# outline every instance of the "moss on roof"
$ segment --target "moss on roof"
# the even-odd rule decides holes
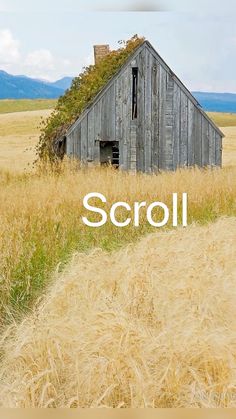
[[[56,158],[54,145],[57,138],[61,137],[80,115],[88,105],[122,66],[133,52],[144,42],[144,38],[141,38],[136,35],[127,41],[119,41],[120,48],[110,53],[96,65],[91,65],[85,68],[81,74],[73,80],[71,88],[66,91],[64,95],[59,98],[56,108],[48,119],[42,122],[40,139],[37,148],[37,154],[40,159],[48,159],[53,160]]]

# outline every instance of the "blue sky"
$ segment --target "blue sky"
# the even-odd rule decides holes
[[[236,92],[236,0],[213,0],[164,0],[119,0],[119,2],[108,0],[65,0],[51,1],[41,0],[37,3],[29,0],[0,0],[0,68],[14,74],[23,74],[39,78],[55,80],[65,75],[75,75],[79,73],[83,66],[93,62],[93,44],[109,43],[112,48],[117,48],[119,40],[130,38],[133,34],[137,33],[146,37],[170,66],[191,90],[227,92]]]

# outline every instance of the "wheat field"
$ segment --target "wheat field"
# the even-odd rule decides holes
[[[236,407],[235,368],[235,333],[236,221],[236,127],[224,127],[223,169],[193,169],[155,175],[121,173],[110,168],[94,168],[78,171],[76,162],[66,162],[56,170],[45,167],[31,169],[35,156],[33,147],[24,154],[24,149],[35,144],[38,137],[38,126],[42,115],[49,116],[50,110],[0,115],[0,143],[2,150],[0,161],[0,354],[0,406],[5,407]],[[132,206],[135,201],[161,201],[171,207],[172,192],[188,193],[188,228],[171,229],[170,222],[165,229],[157,230],[145,222],[145,212],[141,212],[141,227],[135,228],[131,225],[121,230],[109,223],[98,229],[90,229],[82,224],[81,217],[87,214],[82,205],[83,196],[92,191],[103,193],[108,201],[104,208],[108,211],[113,202],[126,201]],[[120,219],[128,214],[121,211],[119,215]]]
[[[90,215],[83,207],[83,198],[90,192],[101,192],[108,201],[103,207],[108,212],[113,203],[123,201],[128,202],[132,208],[135,201],[146,201],[148,205],[155,201],[160,201],[169,206],[170,218],[166,228],[172,228],[172,195],[174,191],[180,195],[185,191],[188,195],[188,223],[197,222],[201,224],[213,221],[222,216],[236,216],[236,197],[236,167],[212,170],[180,170],[175,173],[164,173],[160,176],[140,174],[136,176],[110,169],[91,168],[85,171],[65,165],[60,173],[44,170],[39,173],[24,175],[10,175],[3,172],[0,178],[0,260],[1,280],[0,285],[1,299],[0,304],[1,322],[0,326],[11,321],[29,309],[34,301],[40,294],[49,280],[50,274],[59,263],[62,267],[76,250],[86,252],[95,247],[110,251],[115,250],[127,243],[135,241],[142,236],[156,230],[147,223],[145,209],[140,210],[140,228],[135,228],[132,223],[124,228],[117,228],[110,222],[99,228],[89,228],[82,223],[82,216],[88,216],[91,221],[100,221],[99,214]],[[126,219],[128,211],[122,210],[116,214],[120,220]],[[157,213],[156,216],[159,220],[163,214]],[[179,210],[179,222],[181,222],[181,214]],[[178,208],[181,209],[181,201]]]
[[[236,218],[225,218],[204,227],[193,225],[187,229],[151,234],[135,245],[131,245],[111,254],[96,249],[87,255],[75,254],[71,263],[60,275],[55,274],[54,283],[48,290],[45,297],[19,327],[12,326],[2,339],[1,351],[5,353],[0,373],[0,405],[8,407],[182,407],[236,407],[236,355],[236,295],[235,280]]]

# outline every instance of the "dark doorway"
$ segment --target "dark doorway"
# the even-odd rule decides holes
[[[64,136],[58,140],[55,146],[55,152],[57,156],[61,159],[63,159],[63,158],[66,153],[66,143],[67,139],[66,136]]]
[[[111,165],[115,167],[119,167],[119,142],[117,141],[112,141],[114,142],[108,141],[101,141],[100,144],[100,161],[101,165]]]

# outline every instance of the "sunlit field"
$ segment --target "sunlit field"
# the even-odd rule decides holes
[[[32,165],[36,158],[35,151],[35,147],[38,141],[39,131],[39,126],[42,119],[50,115],[51,110],[37,110],[35,111],[30,111],[0,114],[0,146],[1,150],[0,157],[0,169],[14,173],[20,173],[32,171]]]
[[[62,264],[68,261],[74,251],[87,251],[95,247],[110,251],[135,240],[153,230],[145,220],[146,214],[144,209],[140,212],[141,216],[140,228],[136,228],[131,224],[125,228],[117,228],[110,222],[100,228],[89,228],[82,223],[81,216],[86,215],[82,202],[84,197],[91,192],[100,192],[107,198],[106,211],[114,202],[125,201],[132,206],[135,201],[146,201],[150,204],[155,201],[165,202],[171,210],[172,206],[172,193],[188,193],[188,220],[190,224],[194,221],[202,224],[216,220],[220,216],[229,216],[236,215],[235,197],[236,193],[236,167],[212,170],[183,170],[176,173],[165,173],[159,176],[153,176],[141,174],[136,176],[110,169],[93,169],[82,171],[65,167],[61,174],[43,172],[39,174],[21,175],[11,175],[3,173],[0,179],[0,234],[1,238],[0,261],[2,280],[0,285],[1,299],[1,320],[9,321],[14,315],[27,309],[44,288],[48,281],[51,272]],[[171,218],[167,228],[171,226]],[[127,216],[126,210],[122,217]]]
[[[49,167],[32,168],[41,118],[51,114],[49,109],[0,115],[0,262],[0,355],[0,406],[11,407],[236,407],[235,378],[235,289],[236,257],[235,253],[236,181],[236,125],[223,127],[232,121],[226,118],[222,124],[226,137],[223,141],[223,169],[189,169],[155,175],[121,173],[111,168],[94,168],[79,170],[76,162],[66,162],[58,169],[52,171]],[[126,228],[117,228],[110,222],[100,228],[89,228],[82,223],[82,214],[91,218],[82,205],[83,196],[91,192],[100,192],[108,199],[103,208],[108,212],[113,202],[126,201],[132,206],[135,201],[163,201],[170,209],[170,221],[165,228],[157,229],[148,224],[144,208],[140,212],[140,228],[134,227],[133,222]],[[188,193],[188,228],[181,227],[181,203],[179,202],[179,228],[172,228],[172,193]],[[128,215],[125,210],[118,213],[121,220]]]
[[[7,99],[5,100],[0,100],[0,114],[19,112],[32,111],[39,110],[52,109],[56,106],[57,100],[51,99],[20,99],[16,100],[12,99]]]
[[[37,144],[39,133],[39,127],[41,119],[49,116],[52,111],[52,107],[55,105],[55,101],[46,101],[0,101],[0,145],[1,149],[0,158],[0,169],[16,173],[22,173],[32,171],[32,165],[36,158],[35,151],[35,145]],[[209,116],[220,126],[226,137],[223,141],[223,162],[224,166],[232,165],[236,164],[236,114],[230,114],[210,113]],[[1,109],[10,112],[1,114]],[[48,109],[41,109],[40,106],[44,107],[48,106]],[[20,107],[22,110],[19,112],[15,111]],[[23,102],[19,106],[18,102]],[[29,111],[28,108],[34,110]]]
[[[236,113],[228,113],[212,112],[208,112],[209,117],[219,126],[222,127],[231,127],[236,126]]]
[[[142,239],[137,245],[132,245],[110,255],[98,250],[88,254],[75,255],[71,264],[60,274],[55,274],[52,287],[48,289],[45,297],[31,315],[19,326],[13,327],[7,331],[2,346],[3,358],[0,370],[0,405],[10,407],[107,407],[111,408],[142,407],[236,407],[235,373],[236,367],[235,351],[236,347],[236,300],[235,278],[236,218],[219,219],[216,224],[211,223],[203,227],[196,226],[169,232],[159,232]]]

